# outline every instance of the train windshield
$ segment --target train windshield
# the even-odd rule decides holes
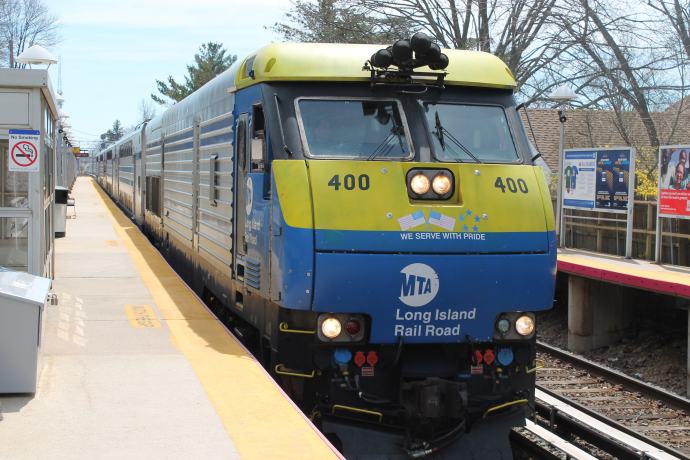
[[[515,162],[519,159],[503,108],[498,106],[473,105],[429,102],[423,104],[425,114],[433,141],[436,158],[440,161],[455,162]]]
[[[323,99],[299,98],[297,104],[301,133],[308,157],[360,159],[403,159],[411,156],[408,130],[404,116],[398,101],[390,100]]]

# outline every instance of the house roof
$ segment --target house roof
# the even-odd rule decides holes
[[[637,157],[649,163],[650,167],[657,162],[656,151],[652,149],[646,129],[636,112],[624,112],[617,118],[615,112],[602,110],[575,110],[566,111],[567,120],[565,124],[564,148],[587,148],[629,146],[635,147],[638,151],[644,150],[645,155]],[[527,109],[531,125],[531,131],[523,110],[521,116],[529,137],[538,149],[553,172],[557,170],[560,134],[560,123],[557,109]],[[688,102],[688,110],[668,109],[663,112],[653,112],[651,116],[657,129],[661,145],[690,144],[690,102]]]

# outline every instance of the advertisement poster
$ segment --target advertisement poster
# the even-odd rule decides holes
[[[659,174],[658,214],[668,217],[679,217],[690,218],[690,146],[663,146],[660,148],[659,165],[660,176]]]
[[[628,203],[628,195],[629,191],[631,152],[630,150],[604,150],[597,152],[597,175],[596,198],[596,208],[600,210],[626,210]]]
[[[626,212],[628,205],[631,175],[631,166],[634,160],[633,150],[629,148],[617,148],[613,149],[581,149],[564,151],[563,168],[563,208],[586,209],[611,212]]]

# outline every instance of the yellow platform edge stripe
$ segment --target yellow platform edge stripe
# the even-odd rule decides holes
[[[690,270],[683,271],[684,267],[672,267],[676,269],[680,268],[681,272],[673,272],[651,261],[643,261],[644,265],[637,265],[623,266],[624,260],[619,262],[606,260],[591,260],[597,257],[597,254],[563,254],[559,253],[556,258],[560,261],[586,266],[595,269],[600,269],[627,275],[646,278],[650,280],[659,281],[671,282],[690,286]],[[608,256],[608,254],[602,254],[602,256]]]
[[[343,458],[296,406],[256,360],[208,310],[205,305],[179,277],[141,232],[91,179],[90,183],[108,211],[116,233],[122,241],[143,281],[150,292],[160,313],[161,319],[170,330],[171,341],[190,363],[229,436],[243,459],[314,459]]]

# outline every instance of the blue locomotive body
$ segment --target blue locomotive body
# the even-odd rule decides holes
[[[273,44],[260,50],[98,155],[98,181],[146,233],[185,280],[245,339],[304,410],[321,417],[405,430],[410,438],[433,444],[439,432],[458,437],[488,416],[508,410],[523,416],[534,390],[534,313],[551,307],[555,280],[555,245],[554,224],[548,189],[539,168],[533,165],[529,145],[515,108],[512,75],[500,60],[482,53],[452,51],[444,86],[416,93],[373,83],[360,66],[376,48],[368,45]],[[514,420],[493,427],[503,436]]]

